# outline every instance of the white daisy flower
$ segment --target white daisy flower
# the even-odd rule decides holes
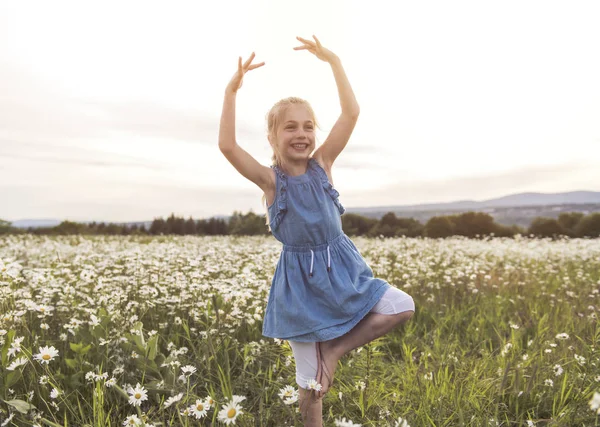
[[[289,385],[286,385],[285,387],[281,389],[279,393],[279,397],[283,400],[286,405],[289,405],[295,403],[298,399],[299,395],[298,390],[293,387]]]
[[[232,424],[236,422],[237,417],[243,413],[239,404],[233,399],[227,403],[219,412],[218,416],[219,420],[227,424]]]
[[[35,355],[34,354],[34,359],[39,360],[41,364],[45,364],[43,363],[49,364],[49,361],[53,360],[59,353],[58,349],[57,351],[53,346],[50,347],[47,346],[43,347],[39,347],[39,353]]]
[[[205,417],[207,415],[207,411],[211,408],[206,404],[205,400],[197,399],[194,405],[191,405],[189,408],[191,415],[195,416],[198,419]]]
[[[560,364],[555,364],[553,368],[555,375],[555,376],[559,376],[563,373],[563,369]]]
[[[592,398],[589,402],[590,409],[594,411],[598,411],[596,412],[599,416],[600,414],[600,393],[596,392],[595,392]]]
[[[131,415],[127,417],[123,423],[124,426],[140,426],[142,425],[142,421],[136,416],[138,415]]]
[[[183,395],[183,393],[179,393],[178,395],[170,397],[165,401],[164,406],[164,407],[168,407],[174,403],[179,401],[182,399]]]
[[[147,390],[138,383],[135,388],[129,387],[128,392],[130,395],[129,399],[129,403],[135,406],[140,406],[141,402],[148,399],[147,394]]]
[[[186,365],[186,366],[181,367],[181,370],[184,375],[188,375],[188,376],[196,372],[197,370],[194,366],[190,365]]]
[[[407,421],[401,417],[399,417],[397,421],[395,423],[394,427],[410,427]]]
[[[216,403],[214,399],[209,395],[205,398],[205,403],[207,407],[207,411],[208,410],[213,407],[214,407]]]
[[[58,389],[54,388],[53,388],[50,394],[50,396],[52,399],[56,399],[61,393]]]
[[[20,357],[16,359],[7,367],[7,370],[12,371],[18,367],[21,366],[25,365],[28,361],[29,360],[25,357]]]
[[[307,389],[311,389],[314,390],[319,391],[322,389],[322,385],[318,383],[317,383],[316,379],[311,379],[307,381]]]
[[[360,427],[363,425],[354,423],[350,420],[345,419],[347,418],[343,418],[341,419],[336,419],[334,422],[334,423],[336,427]]]

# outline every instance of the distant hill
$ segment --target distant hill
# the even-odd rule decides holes
[[[381,218],[385,213],[393,212],[400,217],[411,217],[424,224],[431,216],[450,215],[468,211],[479,211],[488,213],[493,216],[496,222],[505,225],[517,225],[528,227],[532,219],[539,216],[557,218],[561,212],[581,212],[587,214],[594,212],[600,212],[600,192],[588,191],[575,191],[560,193],[522,193],[481,201],[465,200],[453,202],[369,207],[346,207],[346,212],[358,214],[374,218]],[[63,220],[49,219],[25,219],[12,222],[12,226],[20,228],[37,227],[50,227],[58,225]],[[153,221],[128,222],[127,225],[145,225],[147,230]],[[228,220],[229,216],[216,216],[214,217]],[[80,221],[88,224],[94,221]],[[95,221],[108,223],[108,221],[97,220]]]
[[[458,210],[465,211],[479,209],[498,207],[523,207],[530,206],[588,204],[600,204],[600,192],[586,191],[574,191],[576,192],[554,193],[522,193],[481,201],[468,200],[452,202],[409,205],[398,205],[388,206],[347,208],[354,213],[363,213],[378,211],[415,211],[438,210]]]
[[[58,225],[62,222],[61,220],[49,219],[36,219],[38,220],[30,219],[25,219],[23,220],[19,220],[11,222],[11,226],[18,228],[27,228],[31,227],[35,228],[42,227],[52,227]]]
[[[378,219],[388,212],[393,212],[399,217],[408,217],[413,218],[423,224],[427,222],[432,216],[444,216],[457,214],[468,211],[485,212],[492,216],[495,222],[506,226],[515,225],[527,228],[535,217],[542,217],[557,218],[563,212],[580,212],[587,215],[593,212],[600,212],[600,192],[584,191],[548,194],[542,193],[522,193],[481,201],[462,201],[443,203],[389,206],[362,208],[347,208],[345,212],[357,214]]]

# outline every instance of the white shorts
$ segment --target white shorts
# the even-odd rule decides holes
[[[316,379],[317,367],[316,342],[306,342],[288,341],[292,349],[296,363],[296,381],[299,386],[303,388],[307,388],[307,382],[312,379]],[[372,308],[370,312],[389,315],[396,314],[407,311],[415,311],[415,305],[412,297],[403,291],[392,286],[383,295],[379,302]]]

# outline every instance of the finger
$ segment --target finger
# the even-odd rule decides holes
[[[314,34],[313,36],[314,40],[315,38],[316,44],[319,48],[320,46],[321,48],[321,44],[317,37]]]
[[[302,37],[297,37],[298,40],[302,41],[302,42],[311,46],[315,46],[315,43],[309,40],[301,38]]]
[[[252,53],[248,59],[249,60],[246,60],[244,64],[244,68],[247,68],[250,63],[251,63],[253,58],[255,57],[255,53],[253,51]]]
[[[238,60],[238,71],[241,72],[242,72],[242,60],[241,55]]]
[[[310,49],[310,47],[305,45],[304,46],[294,47],[293,49],[295,50]]]
[[[261,62],[263,63],[255,64],[251,65],[248,69],[248,70],[252,70],[260,67],[264,65],[265,63],[266,62]]]

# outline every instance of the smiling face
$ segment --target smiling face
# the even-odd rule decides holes
[[[284,162],[295,162],[302,159],[308,159],[315,147],[315,126],[314,119],[310,111],[303,104],[290,104],[285,110],[281,121],[278,125],[276,136],[276,141],[271,141],[271,145],[275,145],[281,160]]]

